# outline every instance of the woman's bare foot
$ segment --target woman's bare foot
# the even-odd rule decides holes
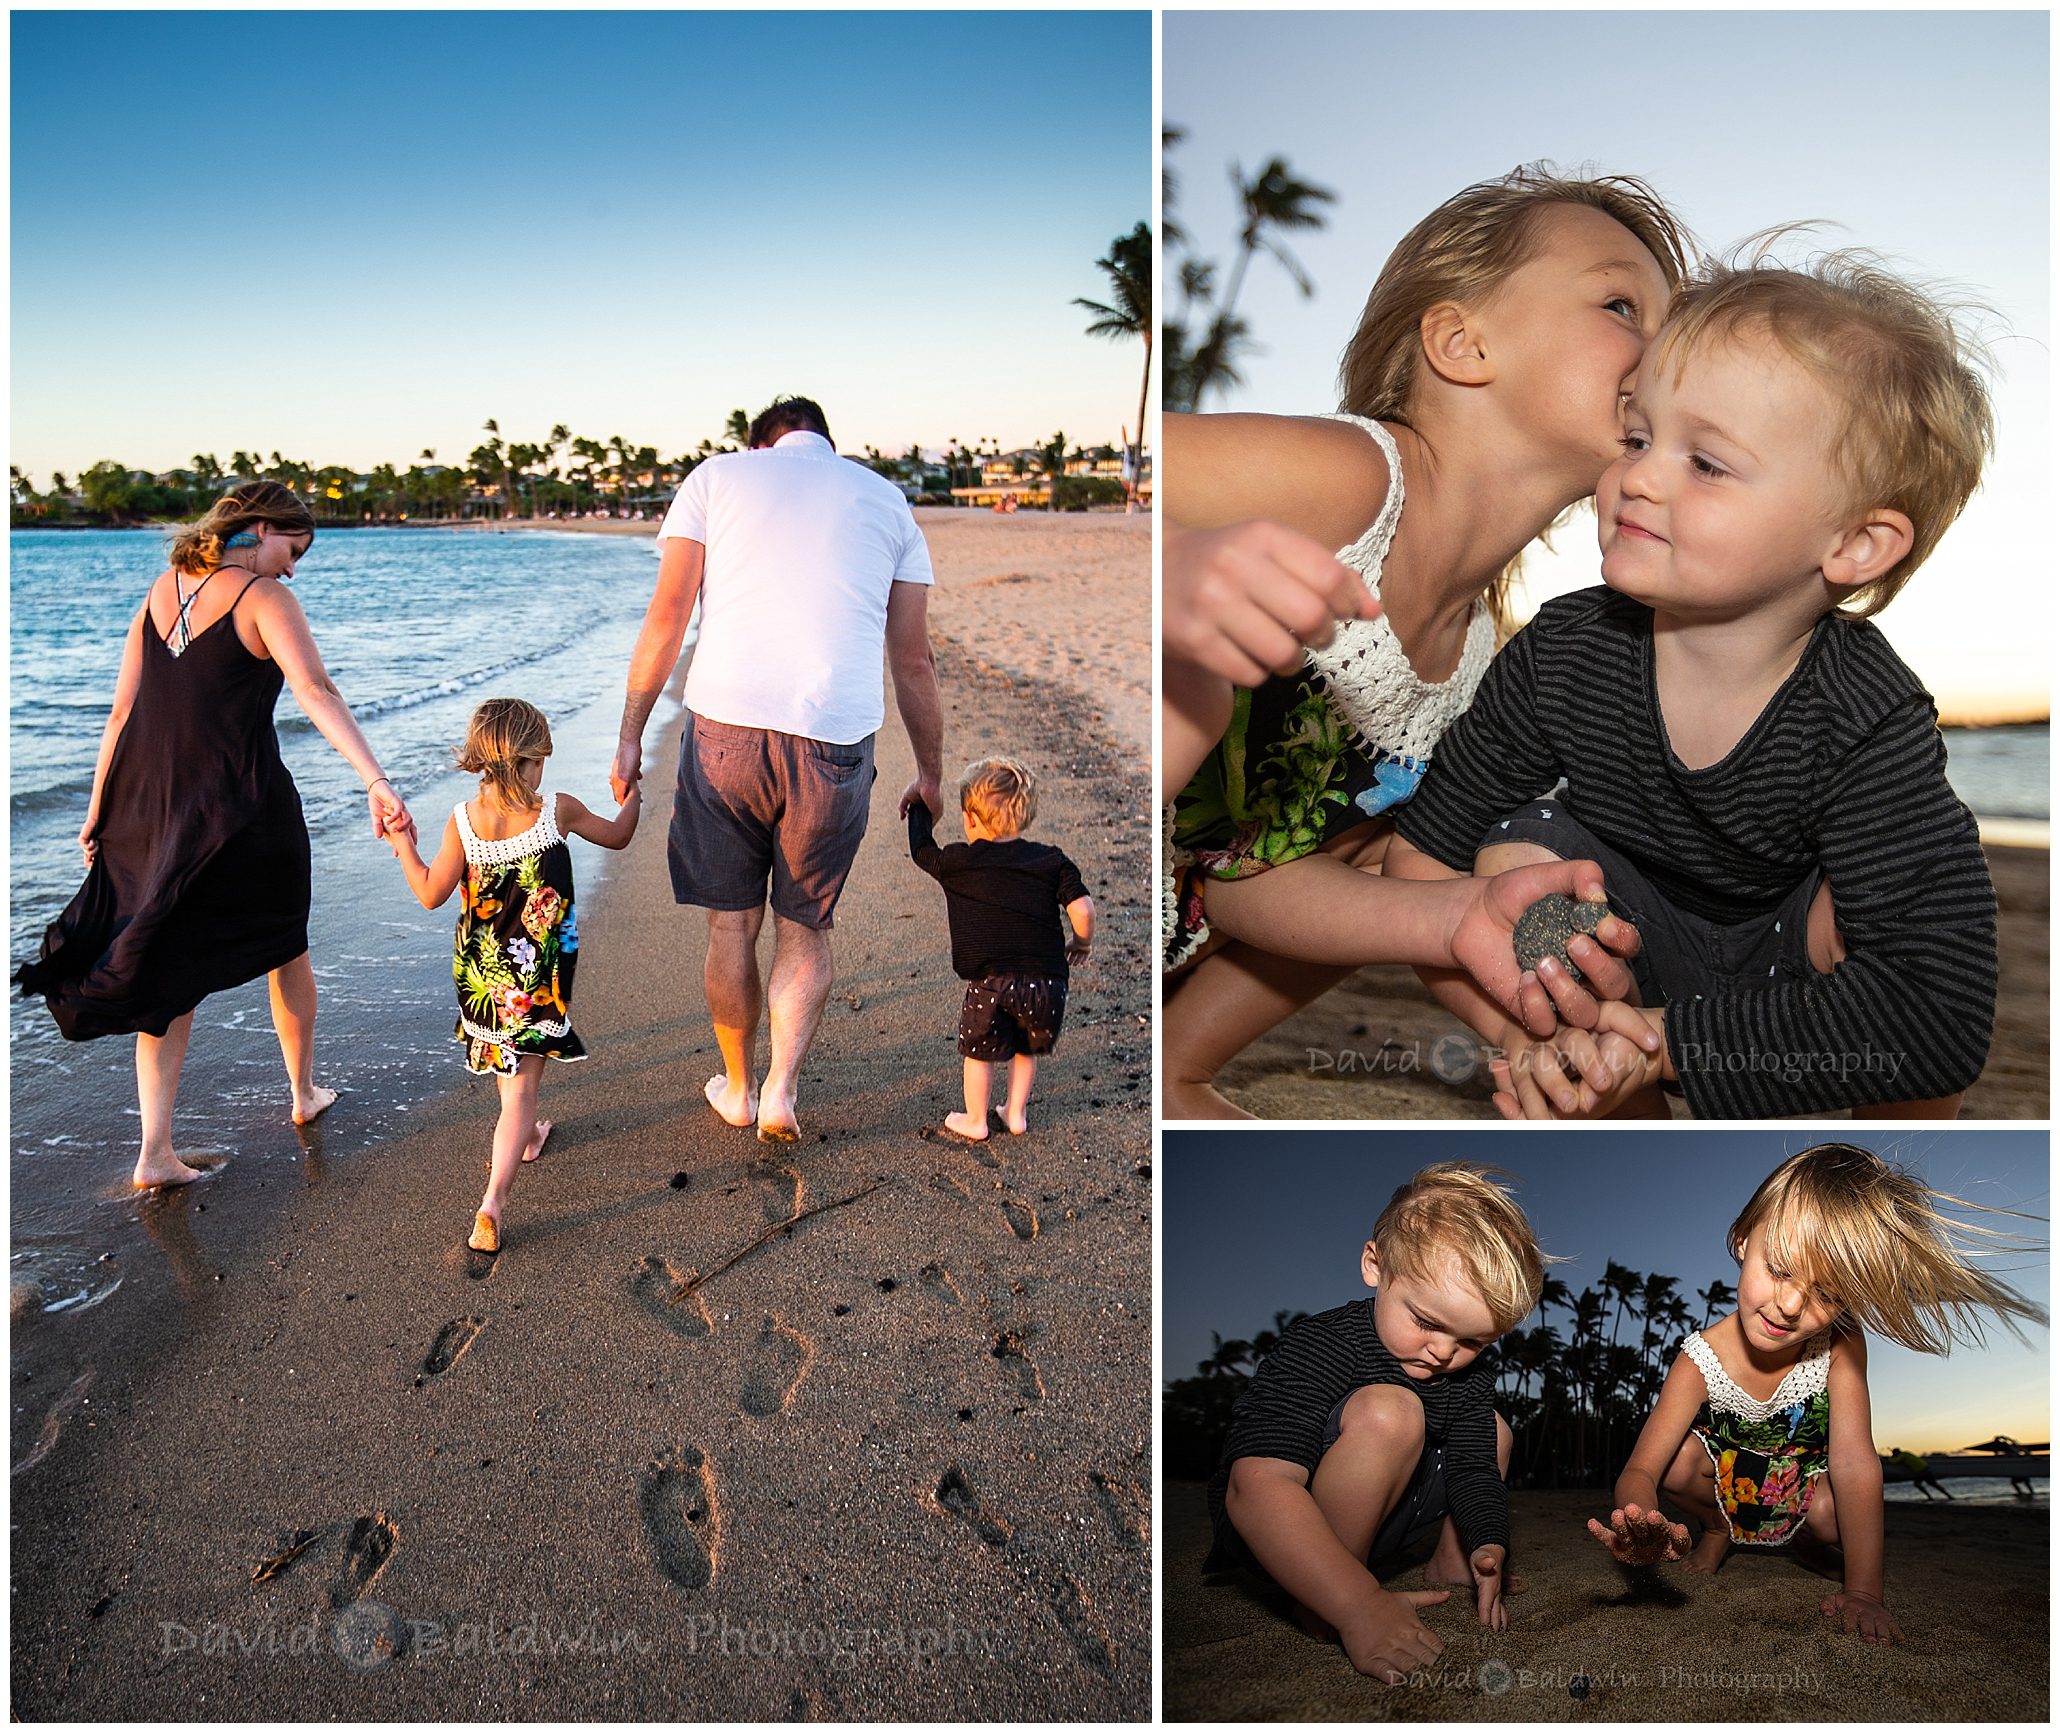
[[[535,1121],[535,1126],[531,1140],[524,1150],[521,1160],[526,1163],[536,1161],[554,1125],[552,1120],[540,1118]]]
[[[1167,1080],[1162,1091],[1163,1117],[1168,1120],[1253,1119],[1257,1116],[1233,1104],[1209,1083],[1179,1082]]]
[[[953,1135],[969,1142],[983,1142],[989,1135],[988,1126],[984,1118],[977,1119],[969,1113],[960,1111],[947,1114],[943,1122],[944,1129]]]
[[[305,1125],[311,1123],[334,1105],[338,1098],[338,1091],[321,1085],[312,1085],[305,1094],[295,1089],[292,1116],[294,1125]]]
[[[1681,1564],[1682,1570],[1700,1574],[1714,1575],[1727,1558],[1731,1543],[1728,1536],[1716,1530],[1705,1530],[1689,1556]]]
[[[703,1092],[720,1118],[735,1129],[749,1128],[757,1117],[759,1105],[757,1091],[747,1085],[741,1091],[733,1089],[725,1074],[708,1079]]]
[[[132,1186],[139,1191],[189,1184],[206,1177],[208,1169],[193,1167],[170,1153],[156,1159],[140,1158],[132,1175]]]

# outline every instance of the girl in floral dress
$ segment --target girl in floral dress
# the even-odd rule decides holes
[[[2011,1248],[2004,1234],[1942,1214],[1941,1206],[1996,1213],[1934,1191],[1864,1148],[1828,1143],[1792,1157],[1763,1182],[1728,1231],[1727,1244],[1740,1264],[1737,1313],[1688,1337],[1617,1483],[1610,1525],[1590,1519],[1589,1531],[1623,1564],[1680,1560],[1688,1570],[1713,1574],[1734,1545],[1793,1545],[1804,1564],[1842,1578],[1841,1592],[1824,1597],[1820,1610],[1869,1642],[1901,1642],[1904,1635],[1883,1600],[1883,1476],[1871,1429],[1864,1329],[1917,1352],[1945,1353],[1957,1338],[1979,1342],[1983,1310],[2017,1333],[2019,1319],[2044,1323],[2045,1312],[1973,1264],[1983,1252]],[[1700,1541],[1656,1509],[1662,1491],[1700,1524]]]
[[[503,1208],[519,1163],[536,1160],[553,1124],[535,1113],[543,1060],[579,1061],[587,1052],[571,1027],[570,1004],[578,939],[568,834],[614,850],[626,846],[636,830],[642,799],[634,789],[613,820],[601,818],[570,794],[540,795],[544,763],[553,749],[548,721],[537,708],[519,699],[496,698],[476,710],[456,763],[482,777],[478,795],[454,809],[435,858],[425,865],[410,834],[389,836],[413,890],[426,909],[441,907],[455,888],[461,895],[453,964],[459,1007],[455,1037],[465,1044],[468,1069],[497,1077],[501,1103],[488,1180],[468,1243],[475,1251],[498,1252]]]

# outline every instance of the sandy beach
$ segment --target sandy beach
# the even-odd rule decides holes
[[[1434,1002],[1411,970],[1397,965],[1363,969],[1250,1048],[1220,1074],[1223,1094],[1251,1113],[1271,1119],[1375,1119],[1496,1118],[1488,1066],[1468,1031]],[[1963,1102],[1963,1119],[2045,1118],[2050,1110],[2049,1015],[2049,851],[2043,848],[1990,845],[1986,850],[2000,908],[2000,976],[1997,1018],[1987,1069]],[[1675,1102],[1675,1117],[1685,1117],[1685,1105]]]
[[[552,1142],[516,1185],[498,1261],[463,1249],[491,1131],[492,1091],[449,1057],[453,1084],[373,1150],[325,1158],[347,1115],[232,1157],[220,1176],[147,1205],[116,1253],[127,1279],[112,1300],[81,1314],[16,1313],[13,1361],[13,1708],[23,1718],[1143,1719],[1151,1707],[1151,1185],[1147,775],[1149,520],[1015,518],[936,527],[925,514],[941,582],[933,619],[946,700],[946,774],[982,750],[1024,752],[1047,776],[1036,832],[1071,852],[1095,891],[1103,922],[1021,1137],[972,1148],[925,1134],[957,1099],[956,1003],[941,896],[908,862],[894,804],[911,766],[897,722],[882,730],[871,830],[837,917],[837,982],[803,1083],[801,1144],[773,1149],[716,1121],[699,1094],[716,1063],[701,996],[702,921],[670,901],[661,805],[581,917],[585,948],[574,1015],[594,1058],[547,1079]],[[670,764],[677,736],[650,743],[649,765]]]
[[[1339,1648],[1308,1638],[1235,1574],[1203,1579],[1200,1568],[1210,1543],[1204,1486],[1180,1481],[1165,1487],[1165,1715],[1174,1720],[1589,1721],[2024,1721],[2042,1725],[2048,1717],[2048,1511],[1892,1504],[1887,1507],[1887,1599],[1908,1640],[1899,1648],[1864,1645],[1817,1610],[1836,1585],[1801,1568],[1786,1553],[1734,1553],[1715,1578],[1621,1571],[1583,1531],[1602,1495],[1578,1491],[1513,1491],[1512,1568],[1529,1586],[1510,1600],[1510,1629],[1488,1632],[1462,1597],[1425,1609],[1425,1621],[1446,1645],[1438,1663],[1392,1689],[1355,1673]],[[1423,1588],[1420,1564],[1386,1580],[1391,1587]]]

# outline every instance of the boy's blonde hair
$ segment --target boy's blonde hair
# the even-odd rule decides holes
[[[1554,206],[1573,205],[1596,209],[1623,225],[1651,254],[1671,289],[1687,274],[1690,245],[1688,233],[1655,189],[1633,176],[1560,175],[1551,162],[1519,165],[1503,177],[1469,186],[1419,221],[1390,254],[1370,292],[1357,327],[1340,361],[1339,409],[1361,417],[1413,426],[1422,368],[1421,318],[1432,307],[1446,300],[1473,307],[1485,300],[1539,250],[1542,214]],[[1486,598],[1498,621],[1509,630],[1508,599],[1517,568],[1515,561],[1490,586]]]
[[[1037,802],[1036,782],[1030,770],[1018,761],[1006,758],[990,758],[972,764],[962,775],[959,786],[961,810],[981,820],[989,829],[1020,834],[1035,817]]]
[[[1943,1215],[1937,1205],[2011,1216],[1936,1191],[1862,1147],[1834,1143],[1814,1147],[1789,1158],[1759,1186],[1729,1230],[1727,1246],[1741,1261],[1748,1235],[1763,1228],[1765,1255],[1778,1267],[1819,1285],[1844,1312],[1837,1329],[1850,1321],[1914,1351],[1945,1354],[1957,1340],[1982,1343],[1982,1310],[1992,1312],[2022,1340],[2019,1318],[2044,1324],[2047,1314],[2007,1285],[1973,1266],[1971,1259],[2000,1250],[2030,1251],[2031,1242]]]
[[[520,810],[541,810],[541,799],[520,778],[517,766],[526,759],[547,759],[554,749],[548,720],[537,707],[516,698],[493,698],[480,705],[471,719],[465,742],[456,755],[457,769],[481,775],[506,804]]]
[[[1520,1207],[1493,1176],[1510,1177],[1502,1169],[1452,1160],[1427,1166],[1396,1191],[1374,1226],[1373,1240],[1383,1280],[1392,1275],[1436,1281],[1451,1264],[1476,1289],[1489,1310],[1496,1336],[1512,1328],[1537,1306],[1547,1262]]]
[[[1993,412],[1982,374],[1992,365],[1975,340],[1956,323],[1955,310],[1931,292],[1889,273],[1875,255],[1853,248],[1826,253],[1801,268],[1784,268],[1768,251],[1786,228],[1750,240],[1730,261],[1709,261],[1676,295],[1654,352],[1658,362],[1672,359],[1677,377],[1688,355],[1720,339],[1768,337],[1823,385],[1845,411],[1832,445],[1852,510],[1891,509],[1908,515],[1914,531],[1910,551],[1878,579],[1853,589],[1838,611],[1865,618],[1882,610],[1924,561],[1975,491],[1994,443]]]
[[[312,539],[316,528],[310,509],[291,488],[275,480],[255,480],[239,486],[216,501],[202,518],[175,533],[168,544],[168,561],[181,573],[198,575],[220,567],[230,537],[261,524],[288,534],[306,534]]]

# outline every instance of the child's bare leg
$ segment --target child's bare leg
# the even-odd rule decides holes
[[[943,1123],[946,1129],[961,1137],[976,1141],[984,1140],[988,1135],[988,1117],[991,1098],[993,1067],[991,1062],[968,1058],[963,1061],[964,1112],[947,1114]]]
[[[1448,1514],[1442,1523],[1436,1552],[1426,1566],[1425,1580],[1428,1587],[1455,1586],[1472,1587],[1473,1581],[1470,1559],[1463,1547],[1453,1518]],[[1513,1445],[1513,1434],[1499,1411],[1495,1415],[1498,1471],[1505,1481]],[[1514,1592],[1514,1582],[1508,1580],[1505,1572],[1506,1592]]]
[[[268,981],[273,1021],[292,1089],[292,1117],[294,1124],[308,1124],[336,1102],[336,1090],[315,1084],[312,1075],[313,1039],[317,1010],[317,988],[308,953],[304,953],[269,974]]]
[[[541,1147],[551,1124],[536,1117],[537,1096],[544,1059],[539,1055],[522,1055],[515,1074],[497,1076],[501,1106],[495,1132],[489,1180],[478,1210],[498,1224],[516,1173],[527,1152]]]
[[[1660,1485],[1667,1497],[1701,1527],[1702,1534],[1689,1558],[1682,1562],[1682,1569],[1702,1574],[1714,1574],[1724,1562],[1731,1544],[1728,1523],[1716,1499],[1715,1471],[1703,1446],[1692,1436],[1684,1440]]]
[[[1803,1524],[1795,1532],[1793,1543],[1798,1562],[1817,1573],[1843,1582],[1844,1561],[1829,1470],[1815,1478]]]
[[[1035,1055],[1019,1053],[1012,1057],[1010,1065],[1007,1098],[1003,1113],[1004,1121],[1011,1134],[1022,1135],[1027,1131],[1027,1104],[1038,1068],[1038,1059]]]
[[[191,1036],[192,1012],[175,1019],[161,1038],[138,1033],[135,1058],[142,1133],[141,1149],[131,1180],[136,1189],[188,1183],[202,1177],[203,1170],[193,1168],[174,1155],[172,1144],[172,1114],[182,1065]]]
[[[707,950],[704,965],[704,990],[714,1032],[724,1066],[724,1076],[709,1079],[703,1091],[719,1116],[732,1127],[745,1128],[755,1123],[758,1109],[757,1084],[751,1058],[763,1004],[763,991],[755,949],[765,912],[763,906],[748,911],[709,911]]]
[[[1249,945],[1232,942],[1201,958],[1180,979],[1177,989],[1168,994],[1163,1013],[1163,1053],[1162,1110],[1167,1119],[1252,1118],[1216,1091],[1216,1073],[1253,1042],[1350,975],[1352,969],[1276,957]]]
[[[1422,1450],[1424,1434],[1423,1406],[1412,1391],[1385,1384],[1363,1387],[1348,1400],[1340,1418],[1340,1436],[1324,1454],[1310,1483],[1311,1496],[1345,1549],[1355,1558],[1366,1560],[1375,1537],[1413,1473]]]

